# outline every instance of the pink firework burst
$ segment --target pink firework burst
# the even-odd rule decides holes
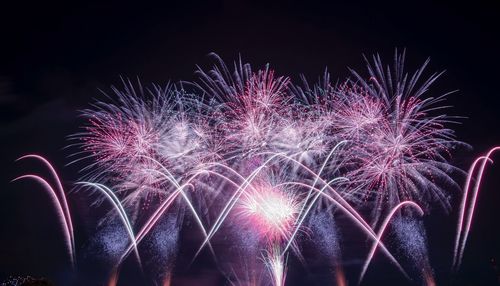
[[[411,76],[404,72],[404,55],[396,52],[394,69],[388,68],[386,73],[379,57],[374,57],[374,65],[368,64],[370,79],[366,82],[355,72],[358,82],[349,82],[339,88],[337,92],[345,99],[340,104],[335,123],[340,136],[351,143],[350,151],[347,155],[347,175],[351,180],[348,193],[362,192],[364,201],[374,200],[375,221],[387,203],[389,208],[405,200],[412,200],[426,206],[435,201],[440,202],[447,210],[450,206],[444,189],[459,187],[450,175],[459,170],[448,163],[450,150],[463,143],[456,141],[453,130],[446,127],[454,118],[434,112],[447,107],[440,105],[447,94],[436,97],[424,97],[430,86],[441,74],[433,74],[419,85],[421,76],[428,61]]]
[[[291,97],[288,93],[289,78],[283,77],[276,77],[274,72],[267,64],[264,68],[254,72],[249,64],[244,64],[240,61],[234,65],[234,71],[230,72],[228,68],[221,59],[215,56],[217,63],[209,72],[197,71],[200,77],[199,82],[196,86],[212,100],[213,109],[212,116],[215,128],[225,143],[226,158],[243,157],[270,150],[272,145],[277,139],[277,131],[283,127],[283,121],[289,110]]]
[[[124,91],[113,88],[117,98],[117,103],[110,104],[101,102],[94,103],[94,108],[83,112],[89,123],[84,127],[84,131],[74,136],[82,148],[84,156],[78,160],[90,159],[94,161],[84,168],[90,181],[96,181],[108,184],[118,193],[122,195],[124,204],[138,207],[140,202],[150,203],[154,199],[162,199],[175,189],[175,183],[187,177],[203,163],[217,157],[215,145],[205,119],[198,112],[192,110],[197,106],[189,106],[183,101],[185,94],[171,85],[164,89],[156,86],[144,91],[140,83],[135,87],[131,82],[124,82]]]
[[[252,187],[244,194],[239,203],[238,210],[239,215],[245,223],[249,224],[251,228],[256,230],[262,237],[270,241],[283,241],[290,237],[294,227],[296,219],[300,209],[299,201],[291,193],[287,192],[281,188],[273,186],[267,182],[260,181],[252,183]]]
[[[267,65],[263,68],[253,72],[250,64],[243,64],[241,60],[233,65],[235,70],[231,71],[221,59],[216,56],[216,64],[209,72],[198,71],[200,78],[196,87],[211,99],[213,125],[219,137],[220,141],[224,142],[225,160],[238,159],[237,164],[241,165],[240,158],[261,158],[263,153],[268,153],[282,152],[304,163],[315,164],[319,156],[323,155],[332,147],[332,143],[325,131],[327,121],[320,118],[306,106],[296,102],[289,78],[275,76],[275,72]]]

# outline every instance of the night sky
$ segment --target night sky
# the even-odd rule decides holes
[[[207,68],[213,63],[208,54],[215,51],[228,63],[241,57],[256,69],[267,63],[278,73],[298,81],[300,73],[314,82],[327,67],[335,80],[349,76],[349,67],[364,72],[363,55],[378,53],[389,63],[396,48],[406,48],[408,69],[415,69],[430,56],[429,71],[446,71],[431,91],[437,93],[459,90],[448,97],[448,114],[463,116],[460,125],[453,126],[459,139],[471,145],[453,153],[452,162],[466,171],[474,158],[500,142],[500,96],[498,89],[500,78],[500,10],[489,1],[441,4],[424,1],[405,1],[384,4],[377,1],[340,3],[316,1],[220,1],[165,3],[161,5],[110,1],[106,4],[70,1],[59,3],[40,2],[36,4],[19,1],[15,5],[0,4],[0,282],[10,276],[29,275],[48,278],[58,285],[96,285],[107,271],[104,265],[93,265],[90,241],[98,223],[96,213],[105,213],[105,206],[90,207],[91,198],[79,193],[70,193],[70,205],[75,217],[78,256],[83,269],[77,278],[70,277],[63,239],[48,199],[39,186],[25,182],[10,182],[14,177],[30,172],[47,173],[35,163],[14,161],[26,153],[42,154],[52,161],[61,175],[67,190],[78,180],[80,165],[68,165],[72,153],[67,136],[79,131],[82,120],[78,112],[95,99],[104,99],[99,90],[110,91],[110,85],[121,85],[120,77],[140,78],[143,83],[164,83],[195,80],[196,65]],[[439,285],[500,285],[491,261],[500,259],[499,205],[500,201],[500,167],[494,165],[487,170],[461,271],[455,276],[450,274],[454,233],[457,216],[456,208],[448,214],[436,207],[425,219],[432,262]],[[228,285],[207,252],[189,267],[194,246],[200,242],[193,227],[188,225],[182,232],[177,266],[174,271],[173,285]],[[316,260],[307,270],[291,258],[288,285],[332,285],[329,269]],[[404,285],[409,284],[383,255],[375,258],[363,285]],[[346,252],[362,257],[365,252],[358,251],[357,245],[366,248],[366,242],[359,233],[345,230]],[[118,285],[149,285],[131,262]],[[346,258],[346,276],[353,285],[361,267],[358,260]],[[460,193],[454,192],[452,201],[458,204]],[[463,183],[464,177],[457,177],[457,182]]]

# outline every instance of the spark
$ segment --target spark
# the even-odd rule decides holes
[[[280,249],[276,246],[272,246],[271,249],[264,256],[265,263],[267,267],[272,278],[272,286],[284,286],[286,278],[286,264],[285,257],[281,253]]]

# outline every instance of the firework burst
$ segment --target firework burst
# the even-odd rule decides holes
[[[352,70],[353,78],[336,85],[332,84],[328,72],[316,85],[293,85],[288,77],[278,75],[268,65],[256,70],[240,60],[230,68],[217,56],[215,65],[207,71],[199,69],[197,81],[180,89],[173,85],[145,87],[123,80],[123,91],[115,87],[109,103],[98,101],[82,113],[86,121],[82,131],[72,137],[81,150],[73,162],[85,162],[83,181],[77,185],[91,187],[110,201],[127,231],[129,243],[121,254],[113,273],[113,281],[117,282],[119,266],[133,250],[140,259],[138,245],[148,234],[161,233],[161,218],[178,200],[183,202],[203,232],[204,240],[196,256],[227,223],[232,229],[249,231],[257,238],[251,246],[259,249],[247,253],[262,253],[263,266],[268,267],[273,285],[285,285],[288,249],[302,262],[300,234],[323,227],[313,218],[328,217],[324,221],[336,222],[340,212],[374,242],[360,276],[364,275],[376,250],[380,248],[406,276],[404,269],[381,241],[391,219],[414,220],[436,202],[446,209],[450,208],[447,190],[458,187],[451,175],[460,171],[448,162],[453,149],[463,144],[455,139],[453,130],[447,127],[457,119],[442,113],[446,94],[434,97],[428,95],[429,88],[441,74],[437,72],[422,80],[428,61],[412,75],[404,70],[404,54],[396,53],[393,68],[385,67],[377,55],[368,64],[367,78]],[[457,264],[461,258],[470,225],[469,216],[463,231],[463,213],[457,230],[464,238],[458,237],[455,248]],[[58,204],[72,253],[74,245],[68,207],[60,197]],[[326,231],[320,235],[326,241],[336,241],[330,252],[338,267],[341,259],[336,227],[330,226],[336,238],[328,240]],[[173,230],[170,245],[160,245],[174,254],[179,235]],[[425,236],[423,232],[415,241],[421,244],[411,249],[418,249],[425,256]],[[361,214],[367,209],[371,210],[371,226]],[[377,234],[374,230],[381,217],[385,218]],[[178,230],[183,223],[176,221],[171,228]],[[345,281],[340,266],[338,280]],[[167,281],[171,274],[159,275]],[[400,232],[411,227],[398,227]],[[461,209],[465,209],[466,195]],[[486,162],[484,158],[480,176]]]
[[[136,87],[128,80],[124,85],[124,92],[113,88],[119,102],[112,104],[100,102],[94,104],[94,109],[85,110],[83,114],[87,121],[84,131],[74,136],[79,142],[85,156],[79,159],[92,159],[93,163],[83,169],[89,172],[84,179],[112,185],[114,190],[121,196],[124,204],[141,207],[155,200],[163,201],[174,189],[171,180],[165,179],[165,169],[171,179],[180,181],[188,176],[189,172],[196,170],[201,163],[213,158],[216,154],[209,151],[215,148],[211,145],[203,117],[193,112],[181,99],[185,96],[183,92],[170,85],[163,89],[157,86],[144,90],[140,83]],[[145,204],[137,205],[140,201]]]
[[[261,182],[257,181],[252,184],[252,188],[245,193],[241,199],[238,211],[244,223],[250,224],[252,228],[257,230],[261,235],[271,241],[281,240],[285,240],[290,237],[299,209],[299,201],[293,197],[293,193],[285,191],[281,188],[273,186],[266,182]]]
[[[448,162],[452,149],[464,144],[455,139],[453,130],[447,127],[456,118],[435,112],[448,107],[441,105],[447,94],[435,97],[425,97],[430,86],[442,73],[434,74],[424,80],[420,80],[428,61],[414,73],[410,75],[404,71],[404,54],[395,54],[394,69],[384,68],[379,56],[373,57],[373,64],[368,63],[369,80],[365,81],[359,74],[353,71],[356,81],[349,81],[339,87],[337,91],[343,99],[338,102],[339,106],[333,123],[339,135],[350,142],[350,153],[346,155],[346,176],[350,178],[352,183],[346,193],[355,194],[362,201],[374,201],[374,217],[377,221],[381,212],[386,209],[385,204],[392,207],[405,200],[412,200],[424,206],[430,206],[432,202],[438,202],[446,209],[450,208],[448,197],[445,190],[459,187],[451,176],[455,172],[461,172]]]

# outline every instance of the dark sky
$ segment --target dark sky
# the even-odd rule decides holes
[[[37,169],[35,164],[13,162],[18,157],[27,153],[40,153],[50,158],[60,172],[69,189],[72,181],[78,180],[77,167],[64,167],[69,162],[66,136],[78,131],[78,112],[112,84],[120,84],[119,76],[138,77],[144,82],[166,83],[170,81],[193,80],[196,66],[208,67],[211,62],[207,55],[214,51],[229,63],[240,55],[257,68],[268,62],[280,74],[296,79],[301,72],[314,81],[327,67],[334,78],[346,78],[349,67],[363,71],[363,54],[379,53],[389,62],[395,48],[407,48],[407,66],[414,69],[427,58],[431,58],[430,71],[447,71],[436,84],[436,91],[460,90],[448,98],[451,114],[467,117],[456,129],[458,138],[472,145],[472,150],[460,150],[452,160],[466,170],[473,158],[500,142],[500,121],[498,85],[500,78],[500,10],[489,1],[434,3],[426,1],[404,1],[383,4],[378,1],[337,3],[333,1],[277,1],[229,1],[182,1],[160,5],[111,1],[106,4],[70,1],[59,3],[40,2],[36,4],[20,1],[14,5],[0,4],[0,277],[0,281],[9,275],[30,274],[49,277],[55,281],[68,281],[64,269],[66,264],[61,240],[45,196],[26,183],[8,183],[15,176]],[[500,259],[500,238],[498,205],[500,201],[500,168],[490,168],[479,200],[479,204],[463,268],[457,279],[457,285],[479,285],[477,281],[494,281],[494,273],[489,262],[492,257]],[[426,221],[429,226],[430,246],[438,279],[445,285],[452,281],[448,272],[456,211],[448,215],[436,210]],[[223,283],[212,263],[203,261],[194,266],[196,274],[190,274],[189,269],[179,270],[178,285],[188,285],[190,277],[210,277],[214,286]],[[85,204],[75,194],[70,201],[78,211],[79,240],[83,246],[94,221],[87,221]],[[384,279],[373,273],[367,277],[367,285]],[[378,269],[392,268],[390,263],[380,258]],[[318,283],[323,278],[297,279]],[[360,266],[353,266],[354,278]]]

